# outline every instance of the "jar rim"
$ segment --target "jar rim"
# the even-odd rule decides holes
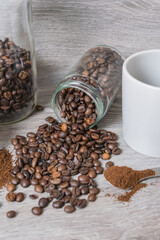
[[[65,122],[66,120],[65,118],[61,118],[60,115],[60,110],[61,110],[60,106],[57,105],[57,97],[59,92],[64,89],[69,88],[75,88],[80,90],[87,94],[94,102],[97,110],[97,117],[94,123],[90,126],[88,127],[90,128],[94,127],[101,119],[103,116],[104,110],[104,106],[101,98],[97,91],[94,91],[94,88],[84,82],[76,80],[76,81],[71,80],[67,80],[67,78],[73,78],[73,76],[77,77],[78,76],[85,77],[79,74],[71,74],[64,78],[64,82],[61,82],[54,93],[52,99],[52,108],[54,111],[56,115],[61,122]],[[90,91],[87,90],[89,89]]]

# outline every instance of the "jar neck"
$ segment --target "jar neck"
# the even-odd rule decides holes
[[[59,100],[59,94],[61,90],[68,88],[75,88],[80,90],[87,94],[93,101],[95,104],[97,111],[97,117],[93,125],[90,126],[90,129],[91,128],[97,124],[102,118],[106,112],[107,110],[98,91],[91,86],[85,83],[86,82],[79,81],[75,80],[77,81],[70,80],[72,81],[68,81],[65,79],[58,87],[53,95],[52,100],[52,107],[56,115],[61,122],[65,122],[65,119],[61,118],[60,116],[61,108]],[[68,75],[67,78],[68,80]],[[108,109],[108,106],[107,107]]]

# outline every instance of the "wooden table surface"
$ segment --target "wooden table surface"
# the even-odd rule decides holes
[[[75,0],[33,0],[33,18],[35,37],[35,41],[38,69],[39,103],[46,107],[44,111],[35,113],[26,119],[18,123],[7,126],[0,127],[0,148],[4,147],[12,149],[10,145],[10,139],[17,134],[26,134],[27,132],[36,130],[39,124],[43,123],[46,117],[53,114],[51,106],[51,97],[60,79],[70,70],[72,66],[87,49],[96,45],[103,44],[111,45],[119,50],[126,57],[135,52],[146,49],[159,48],[160,42],[160,0],[83,0],[79,1]],[[96,202],[90,203],[84,210],[78,210],[74,213],[69,215],[64,213],[63,209],[53,209],[51,205],[45,210],[43,215],[39,217],[31,215],[31,208],[37,204],[37,200],[32,200],[28,198],[29,193],[33,193],[33,188],[31,187],[25,190],[26,198],[24,202],[20,203],[9,203],[5,201],[5,193],[1,194],[0,199],[0,240],[45,240],[49,239],[60,240],[60,239],[67,240],[135,240],[160,240],[160,179],[153,179],[147,181],[148,186],[135,194],[130,203],[122,203],[117,201],[113,198],[105,197],[107,193],[113,194],[114,193],[118,194],[124,192],[107,184],[102,174],[101,175],[96,179],[101,191]],[[113,156],[112,159],[116,165],[124,165],[129,166],[135,169],[142,169],[160,166],[160,159],[144,156],[130,149],[124,141],[122,133],[121,91],[114,102],[109,112],[99,124],[99,127],[114,131],[119,135],[119,143],[122,150],[122,154],[118,156]],[[5,212],[14,209],[19,213],[15,219],[7,219]],[[17,191],[21,191],[20,186]]]

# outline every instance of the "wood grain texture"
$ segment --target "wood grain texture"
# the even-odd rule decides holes
[[[0,147],[7,147],[11,149],[10,143],[10,139],[17,134],[25,134],[31,130],[36,130],[38,125],[44,122],[45,117],[53,114],[51,107],[51,97],[60,79],[70,70],[72,66],[87,49],[96,45],[103,44],[111,45],[119,50],[126,57],[133,53],[142,50],[154,48],[159,48],[160,30],[160,0],[87,0],[78,1],[76,0],[44,0],[33,0],[33,17],[38,70],[39,104],[46,106],[43,112],[35,113],[23,121],[9,126],[0,127]],[[52,239],[57,240],[61,239],[66,240],[143,240],[160,240],[160,179],[147,180],[148,186],[135,195],[130,203],[121,203],[112,198],[106,197],[105,194],[122,193],[123,191],[112,187],[106,183],[103,175],[97,177],[97,182],[101,190],[96,202],[89,203],[88,207],[82,210],[78,210],[74,213],[70,215],[64,213],[62,209],[59,210],[53,209],[51,205],[45,210],[43,215],[39,217],[31,215],[31,208],[37,204],[37,200],[32,200],[28,198],[29,193],[33,193],[33,188],[25,189],[26,197],[24,203],[7,203],[5,200],[5,193],[1,194],[0,199],[0,240],[41,240]],[[128,147],[123,139],[122,132],[121,99],[121,92],[120,92],[109,112],[100,123],[99,126],[116,132],[119,136],[119,140],[120,146],[123,151],[120,156],[113,156],[112,159],[116,165],[126,165],[137,169],[141,169],[160,166],[160,159],[147,157],[137,153]],[[14,209],[19,213],[15,219],[6,219],[5,212]],[[17,191],[21,191],[20,186]]]

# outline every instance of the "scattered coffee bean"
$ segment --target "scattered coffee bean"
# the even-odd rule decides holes
[[[6,216],[9,218],[14,218],[16,216],[16,212],[12,210],[12,211],[7,212]]]
[[[43,111],[44,109],[44,107],[40,105],[36,105],[36,110],[39,111]]]
[[[20,182],[18,178],[14,177],[11,179],[11,183],[15,185],[18,185]]]
[[[10,192],[12,192],[16,190],[16,185],[15,185],[12,183],[7,185],[7,190]]]
[[[110,154],[106,153],[103,153],[101,157],[103,160],[107,160],[110,159]]]
[[[32,212],[34,215],[38,215],[37,216],[42,214],[42,208],[40,207],[34,207],[32,208]]]
[[[97,188],[90,188],[89,190],[90,194],[92,194],[96,195],[101,191]]]
[[[53,202],[52,206],[55,208],[62,208],[64,206],[64,202],[60,201],[57,201]]]
[[[30,197],[30,198],[34,200],[38,198],[38,195],[34,194],[28,196]]]
[[[21,186],[24,188],[25,188],[29,187],[30,183],[28,179],[22,179],[20,182]]]
[[[114,164],[112,161],[108,161],[107,163],[106,161],[105,167],[107,168],[115,165]]]
[[[44,208],[48,206],[49,202],[47,198],[42,198],[38,200],[40,201],[38,203],[39,207]]]
[[[92,193],[91,192],[88,196],[88,201],[91,201],[92,202],[96,200],[96,195]]]
[[[16,194],[16,201],[18,202],[22,202],[24,199],[24,194],[20,192]]]
[[[42,186],[40,185],[36,185],[34,189],[37,193],[42,193],[44,190]]]
[[[79,199],[77,202],[77,207],[80,208],[85,208],[87,205],[87,200],[83,199]]]
[[[68,205],[64,207],[64,211],[67,213],[73,213],[75,211],[75,207],[70,205]]]
[[[6,195],[6,199],[8,202],[12,202],[16,200],[16,194],[12,192],[10,192]]]

